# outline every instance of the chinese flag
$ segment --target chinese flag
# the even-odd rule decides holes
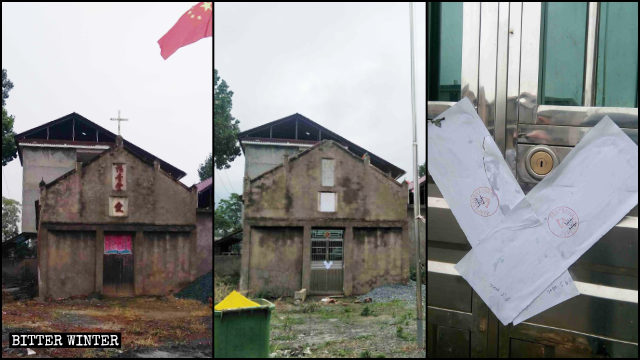
[[[161,55],[165,60],[181,47],[195,42],[203,38],[212,36],[212,2],[200,2],[194,6],[181,17],[177,22],[158,42],[161,49]]]

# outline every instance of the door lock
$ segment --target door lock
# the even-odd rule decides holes
[[[529,150],[525,159],[525,166],[529,174],[535,179],[540,180],[546,176],[553,168],[557,166],[558,160],[554,152],[548,146],[538,145]]]

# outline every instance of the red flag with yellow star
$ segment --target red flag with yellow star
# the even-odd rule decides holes
[[[180,18],[177,22],[163,37],[157,41],[161,49],[161,55],[165,60],[181,47],[195,42],[203,38],[212,36],[212,2],[201,2],[195,5]]]

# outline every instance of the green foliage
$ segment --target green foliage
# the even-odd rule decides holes
[[[361,312],[360,316],[369,316],[373,314],[373,313],[369,307],[370,306],[366,305]]]
[[[5,109],[5,101],[9,96],[9,91],[13,88],[13,84],[7,77],[6,69],[2,69],[2,166],[4,166],[17,156],[17,149],[15,145],[13,137],[15,134],[13,130],[14,121],[14,117],[8,114]],[[3,237],[4,235],[4,226],[3,228]]]
[[[419,177],[425,176],[426,172],[426,162],[421,165],[420,165],[418,169],[419,173]]]
[[[370,354],[369,350],[365,350],[361,352],[359,356],[361,358],[371,358],[371,352]]]
[[[312,313],[316,311],[319,307],[320,306],[316,303],[310,303],[303,305],[301,312],[303,313]]]
[[[213,173],[212,166],[212,153],[210,153],[203,163],[199,166],[198,170],[198,174],[201,182],[202,181],[203,181],[211,177],[212,177]]]
[[[3,242],[19,233],[18,226],[18,222],[20,218],[21,208],[20,203],[15,200],[6,198],[3,195],[2,200],[2,240]]]
[[[420,275],[422,284],[426,284],[426,269],[422,265]],[[416,281],[416,270],[414,265],[410,266],[410,279],[414,281]]]
[[[6,69],[2,68],[2,106],[4,107],[6,103],[5,104],[5,100],[9,97],[9,92],[13,87],[14,86],[12,82],[8,79]]]
[[[415,337],[412,335],[404,332],[404,330],[402,326],[397,326],[396,329],[396,336],[401,339],[407,341],[411,341],[415,340]]]
[[[214,92],[214,162],[217,169],[230,168],[229,163],[241,154],[240,148],[237,144],[237,136],[239,132],[239,121],[231,115],[232,101],[233,92],[229,90],[226,82],[218,76],[217,69],[214,69],[214,79],[215,83]]]
[[[242,213],[242,201],[239,194],[235,193],[232,193],[229,198],[220,200],[219,205],[214,210],[214,234],[217,236],[224,236],[242,227],[241,219]]]

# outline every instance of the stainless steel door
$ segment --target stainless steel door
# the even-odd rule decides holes
[[[550,160],[554,168],[590,128],[607,113],[637,144],[637,83],[634,94],[625,93],[628,105],[607,107],[601,96],[606,75],[606,45],[614,46],[618,41],[608,25],[623,19],[624,9],[611,9],[609,3],[573,3],[576,8],[565,9],[541,3],[463,3],[458,7],[450,3],[429,3],[429,24],[428,119],[433,118],[464,96],[469,97],[501,150],[518,181],[526,193],[543,177]],[[568,269],[582,294],[515,326],[502,326],[453,267],[471,248],[433,180],[428,176],[428,230],[428,356],[451,356],[550,357],[575,356],[638,356],[637,292],[638,286],[637,207]],[[548,86],[560,75],[550,64],[559,59],[564,61],[573,57],[557,54],[564,41],[575,48],[568,49],[581,57],[574,60],[572,97],[554,96],[554,88]],[[451,63],[444,52],[461,57],[458,78],[438,66]],[[624,44],[637,48],[637,31],[632,30],[622,35]],[[629,76],[637,80],[637,49],[635,55],[635,72],[629,67]],[[563,12],[572,11],[574,20],[562,22]],[[637,4],[627,12],[635,15],[635,26],[637,30]],[[545,34],[558,43],[545,42]],[[445,96],[458,91],[458,99]],[[451,49],[460,40],[460,49]],[[561,86],[571,81],[562,79]]]

